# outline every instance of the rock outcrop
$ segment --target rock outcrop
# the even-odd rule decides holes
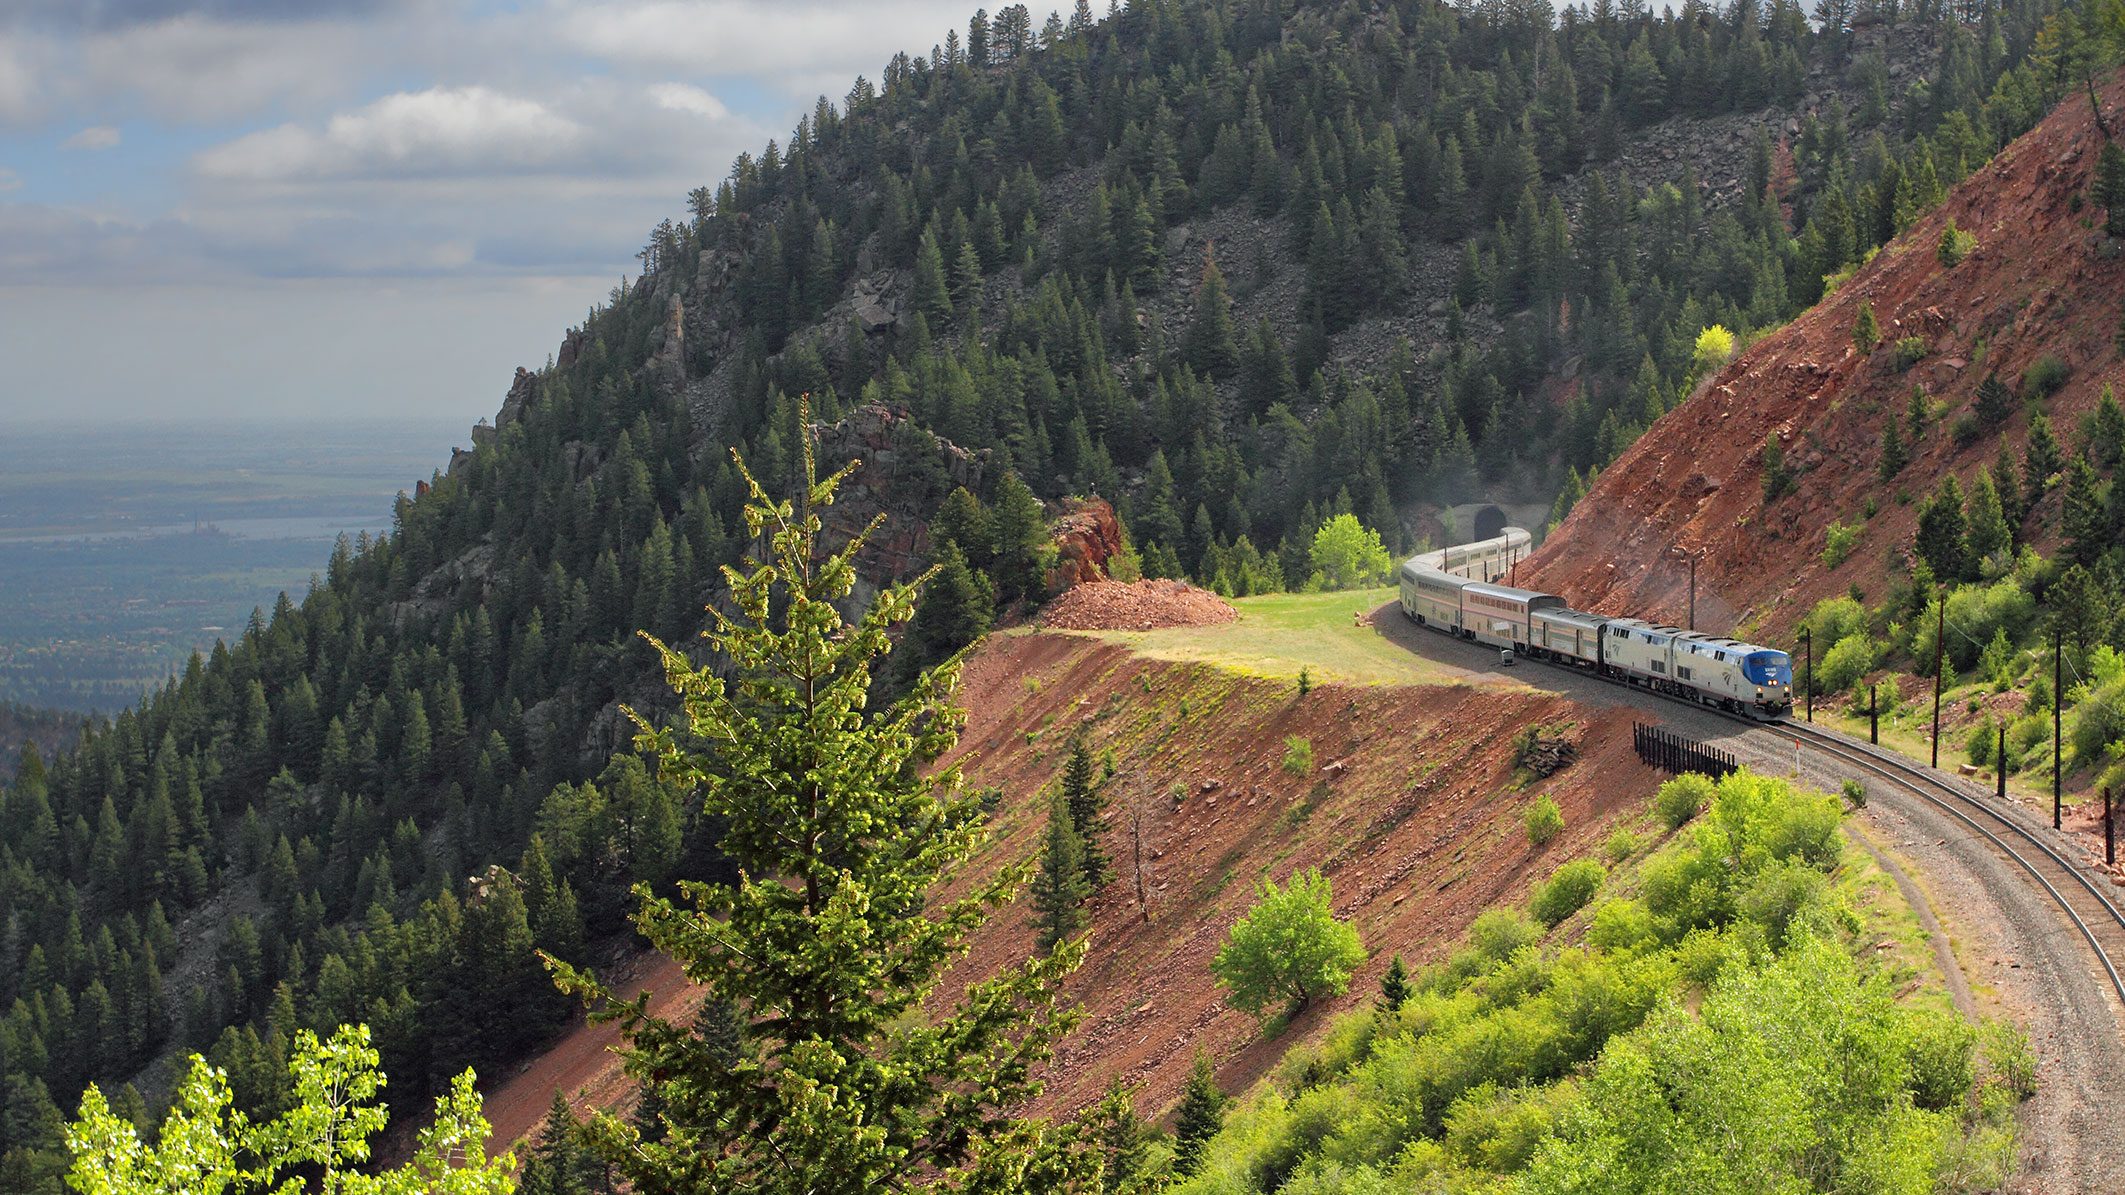
[[[1051,598],[1081,583],[1109,579],[1109,561],[1122,550],[1121,527],[1112,506],[1103,498],[1075,501],[1053,525],[1051,539],[1058,557],[1044,579]]]

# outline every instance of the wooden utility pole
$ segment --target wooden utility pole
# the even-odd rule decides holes
[[[1812,724],[1814,678],[1812,666],[1812,627],[1803,626],[1802,632],[1806,664],[1805,669],[1806,682],[1805,686],[1806,720]]]
[[[2054,805],[2054,830],[2061,829],[2062,759],[2061,728],[2061,715],[2062,695],[2060,691],[2062,667],[2063,623],[2055,623],[2054,678],[2052,697],[2054,720],[2053,744],[2054,748],[2053,775]]]
[[[1996,796],[2003,801],[2006,796],[2007,759],[2005,726],[2003,722],[1998,728],[1996,756]]]
[[[1943,670],[1945,661],[1945,589],[1937,600],[1936,659],[1933,672],[1934,690],[1934,702],[1932,732],[1931,767],[1939,769],[1939,730],[1941,706]]]
[[[2101,790],[2104,811],[2105,865],[2115,866],[2116,861],[2113,800],[2110,788],[2106,784]]]
[[[1878,745],[1878,689],[1876,683],[1870,683],[1869,698],[1870,733],[1870,743]]]

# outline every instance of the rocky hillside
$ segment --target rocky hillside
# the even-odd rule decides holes
[[[1627,708],[1591,709],[1503,681],[1428,687],[1318,685],[1302,696],[1290,680],[1252,677],[1210,666],[1153,661],[1092,637],[1049,631],[992,636],[968,664],[962,696],[971,717],[956,753],[970,784],[1000,789],[994,838],[967,884],[985,869],[1039,853],[1047,804],[1074,733],[1084,732],[1096,757],[1112,762],[1103,842],[1116,876],[1093,901],[1088,962],[1067,984],[1088,1015],[1055,1059],[1043,1110],[1079,1109],[1117,1081],[1139,1087],[1138,1108],[1153,1117],[1171,1108],[1198,1048],[1211,1053],[1227,1090],[1242,1090],[1343,1011],[1371,1000],[1392,955],[1412,964],[1439,959],[1483,909],[1518,901],[1559,862],[1595,851],[1619,822],[1635,818],[1658,778],[1631,754]],[[1344,998],[1317,1003],[1280,1035],[1264,1038],[1255,1019],[1226,1005],[1208,967],[1228,928],[1253,903],[1259,882],[1319,866],[1335,886],[1335,911],[1355,924],[1372,954]],[[624,1105],[631,1095],[610,1054],[610,1027],[580,1027],[490,1096],[498,1143],[532,1132],[558,1089],[580,1107]],[[1024,901],[986,925],[944,990],[951,991],[1033,952],[1032,909]],[[1577,758],[1546,778],[1515,772],[1514,734],[1539,723],[1576,749]],[[628,990],[651,990],[659,1009],[684,1007],[688,988],[670,960],[655,957],[621,980]],[[1562,809],[1566,831],[1540,848],[1531,846],[1521,817],[1545,793]],[[1312,760],[1302,768],[1286,761],[1293,735],[1308,743]]]
[[[1857,587],[1878,599],[1885,577],[1907,572],[1920,509],[1945,473],[1960,476],[1966,494],[2002,451],[2025,472],[2032,421],[2041,413],[2063,443],[2078,442],[2078,423],[2121,376],[2119,331],[2125,296],[2120,240],[2104,233],[2104,210],[2090,199],[2102,136],[2088,102],[2077,94],[1979,171],[1805,315],[1750,347],[1620,458],[1522,569],[1524,583],[1559,593],[1586,609],[1680,621],[1687,599],[1687,553],[1698,554],[1699,625],[1757,627],[1775,637],[1791,628],[1818,600]],[[2062,487],[2056,476],[2023,480],[2035,500],[2017,530],[2047,554],[2062,538]],[[1766,502],[1765,443],[1776,441],[1791,482]],[[1965,257],[1951,266],[1939,250],[1950,223],[1976,238]],[[1882,460],[1890,422],[1910,454],[1909,464],[1885,477]],[[2113,79],[2100,95],[2111,128],[2125,121],[2125,84]],[[1842,562],[1824,550],[1833,523],[1860,528]],[[1879,325],[1879,343],[1865,352],[1853,335],[1866,307]],[[1980,390],[1990,380],[2008,389],[2012,402],[1982,410]],[[1925,431],[1913,441],[1910,416],[1914,389],[1926,396]]]

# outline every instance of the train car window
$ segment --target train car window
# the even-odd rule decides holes
[[[1692,679],[1691,669],[1686,666],[1678,666],[1676,672],[1678,678],[1686,681]]]

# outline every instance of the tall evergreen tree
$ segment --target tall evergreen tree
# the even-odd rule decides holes
[[[1060,793],[1050,800],[1046,834],[1039,867],[1029,890],[1035,914],[1036,940],[1040,951],[1050,952],[1088,925],[1089,915],[1083,905],[1094,889],[1086,874],[1085,843],[1072,819],[1069,802]]]
[[[1223,1126],[1225,1106],[1229,1098],[1217,1084],[1214,1067],[1207,1053],[1198,1048],[1177,1112],[1174,1144],[1176,1172],[1190,1176],[1200,1169],[1206,1144]]]
[[[1085,879],[1094,891],[1112,877],[1112,864],[1100,840],[1106,827],[1105,812],[1107,802],[1099,784],[1086,732],[1081,729],[1070,737],[1067,757],[1060,781],[1060,793],[1069,810],[1072,823],[1083,841],[1083,868]]]
[[[868,1190],[919,1172],[938,1189],[1084,1188],[1097,1168],[1077,1128],[1017,1119],[1008,1112],[1041,1090],[1033,1070],[1076,1018],[1054,1006],[1058,982],[1083,959],[1073,943],[981,982],[970,1001],[922,1010],[966,936],[1017,893],[1027,868],[1006,866],[925,909],[936,886],[959,870],[984,839],[982,808],[954,770],[927,767],[952,745],[962,720],[948,700],[957,672],[950,664],[921,676],[907,696],[883,710],[869,705],[872,667],[916,601],[908,587],[887,588],[851,626],[834,605],[852,591],[863,534],[833,550],[820,543],[820,515],[848,471],[818,479],[805,438],[800,502],[772,499],[747,472],[746,527],[768,550],[734,577],[733,607],[707,634],[732,677],[658,645],[685,714],[681,729],[643,727],[640,741],[668,782],[699,795],[705,816],[720,821],[735,880],[689,885],[680,901],[647,894],[634,916],[635,929],[719,997],[747,1011],[750,1064],[713,1065],[692,1046],[693,1034],[602,987],[590,974],[552,962],[560,981],[621,1023],[628,1073],[664,1089],[663,1138],[653,1142],[613,1115],[597,1115],[585,1130],[593,1146],[639,1192],[738,1190],[768,1193]]]
[[[1201,375],[1222,378],[1229,375],[1236,366],[1239,358],[1234,326],[1223,277],[1210,247],[1206,245],[1193,316],[1183,340],[1183,355],[1189,366]]]

